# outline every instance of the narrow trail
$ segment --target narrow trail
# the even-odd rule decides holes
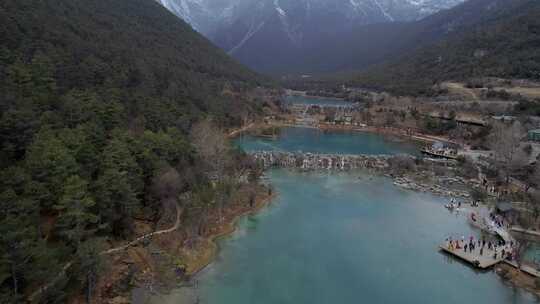
[[[99,253],[100,256],[104,256],[118,253],[126,250],[142,242],[155,236],[171,233],[179,229],[181,222],[181,217],[183,210],[180,206],[178,202],[176,202],[176,219],[174,224],[171,228],[157,231],[143,235],[144,236],[139,237],[125,245],[106,250]],[[32,302],[39,296],[55,285],[66,275],[66,271],[74,265],[74,261],[70,261],[63,266],[59,274],[46,284],[39,288],[28,297],[28,301]]]
[[[237,135],[238,134],[243,132],[251,128],[256,124],[252,122],[245,126],[241,128],[237,129],[234,130],[227,134],[228,137],[231,138]]]
[[[175,224],[171,228],[163,230],[153,232],[142,236],[136,239],[125,245],[107,250],[100,253],[100,255],[107,255],[112,254],[126,250],[131,247],[132,247],[145,240],[153,237],[159,235],[171,233],[179,229],[181,220],[182,210],[178,203],[176,203],[176,219]]]

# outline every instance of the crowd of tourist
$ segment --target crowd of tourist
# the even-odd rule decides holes
[[[502,215],[490,212],[488,216],[477,218],[477,213],[473,212],[470,214],[472,223],[478,223],[480,219],[484,224],[480,226],[481,228],[501,236],[501,239],[495,240],[487,240],[483,237],[482,239],[471,236],[466,240],[465,236],[455,239],[449,236],[446,240],[446,245],[448,250],[453,252],[457,250],[461,250],[465,253],[478,257],[491,257],[496,260],[501,259],[516,260],[518,252],[517,247],[517,242],[508,234],[506,229],[510,227],[510,223]],[[450,204],[454,206],[456,202],[453,199]]]
[[[489,216],[490,219],[495,226],[499,228],[510,228],[510,224],[509,222],[505,220],[503,216],[492,213],[490,213]]]
[[[466,253],[472,254],[476,254],[479,256],[490,256],[494,259],[500,258],[504,259],[515,260],[517,253],[515,241],[506,242],[503,240],[487,240],[484,238],[481,239],[471,236],[467,239],[463,235],[461,239],[462,240],[449,237],[446,240],[447,247],[449,251],[462,250]]]

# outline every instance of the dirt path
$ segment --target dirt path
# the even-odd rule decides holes
[[[178,203],[176,203],[176,219],[175,223],[171,228],[164,230],[156,231],[142,236],[136,239],[125,245],[118,247],[110,249],[100,253],[100,255],[107,255],[112,254],[123,251],[147,239],[149,239],[155,236],[164,234],[171,233],[179,229],[180,226],[182,210]]]
[[[124,251],[138,244],[147,239],[149,239],[155,236],[164,234],[171,233],[179,229],[181,222],[181,216],[183,211],[178,202],[176,204],[176,220],[174,224],[171,228],[157,231],[141,236],[125,245],[103,251],[98,255],[104,256],[113,254]],[[59,274],[46,284],[39,288],[28,297],[28,301],[32,302],[39,296],[55,285],[65,276],[66,272],[74,263],[74,261],[70,261],[62,267],[62,269]]]
[[[233,137],[245,131],[250,129],[250,128],[254,127],[255,123],[251,123],[241,128],[231,131],[228,135],[229,138]]]

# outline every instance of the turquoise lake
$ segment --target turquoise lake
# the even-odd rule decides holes
[[[324,131],[313,128],[290,127],[281,129],[281,132],[277,140],[267,138],[244,135],[236,139],[236,143],[242,147],[245,151],[284,151],[322,153],[353,154],[388,154],[390,155],[403,153],[414,154],[419,154],[419,148],[418,144],[391,139],[376,134],[365,132],[343,131]]]
[[[289,95],[291,96],[286,96],[285,101],[288,103],[293,104],[310,105],[331,106],[350,107],[354,105],[353,103],[343,100],[339,99],[327,98],[321,97],[317,98],[306,96],[295,96]]]
[[[536,298],[527,292],[507,286],[494,272],[479,272],[464,264],[439,252],[436,247],[449,235],[456,237],[479,234],[469,226],[465,217],[449,213],[443,206],[448,199],[426,194],[403,190],[394,186],[391,179],[362,172],[339,173],[333,172],[306,173],[282,169],[269,170],[266,175],[278,194],[271,204],[259,213],[242,219],[235,233],[219,240],[220,251],[217,260],[195,277],[196,287],[180,288],[167,295],[155,296],[153,303],[262,304],[278,304],[435,303],[490,303],[538,303]],[[308,147],[316,151],[339,152],[369,151],[378,154],[414,152],[409,144],[393,142],[378,136],[370,137],[347,134],[322,133],[319,143],[309,142],[290,144],[272,142],[281,149]],[[260,144],[245,138],[239,143],[248,149]],[[320,142],[347,143],[325,146]],[[312,132],[305,129],[288,132]],[[304,141],[312,141],[308,135]]]

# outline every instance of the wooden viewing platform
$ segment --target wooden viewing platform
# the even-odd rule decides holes
[[[471,253],[468,249],[466,253],[463,248],[457,249],[449,249],[447,245],[443,244],[444,245],[439,246],[440,250],[459,258],[464,261],[469,263],[475,267],[482,269],[487,269],[499,263],[504,260],[501,253],[501,250],[498,250],[497,258],[495,259],[493,250],[488,250],[486,245],[485,249],[484,247],[483,255],[480,255],[480,248],[476,248]]]
[[[520,265],[514,261],[506,259],[502,254],[503,248],[506,253],[513,249],[507,244],[517,243],[513,236],[502,226],[498,226],[490,218],[482,218],[476,221],[470,221],[470,223],[484,231],[497,235],[506,242],[507,245],[503,247],[499,246],[497,249],[497,258],[494,258],[495,251],[492,249],[488,249],[486,245],[483,251],[483,255],[480,255],[480,246],[478,246],[478,242],[473,244],[477,245],[473,251],[469,250],[465,251],[462,245],[467,242],[462,241],[458,243],[462,247],[458,249],[449,246],[450,244],[448,241],[438,247],[439,249],[444,252],[460,259],[480,269],[487,269],[501,262],[503,262],[525,273],[537,278],[540,278],[540,268],[534,266],[523,264]],[[527,230],[519,227],[512,227],[510,230],[525,233],[537,233],[539,232]],[[454,245],[457,241],[451,241]]]

